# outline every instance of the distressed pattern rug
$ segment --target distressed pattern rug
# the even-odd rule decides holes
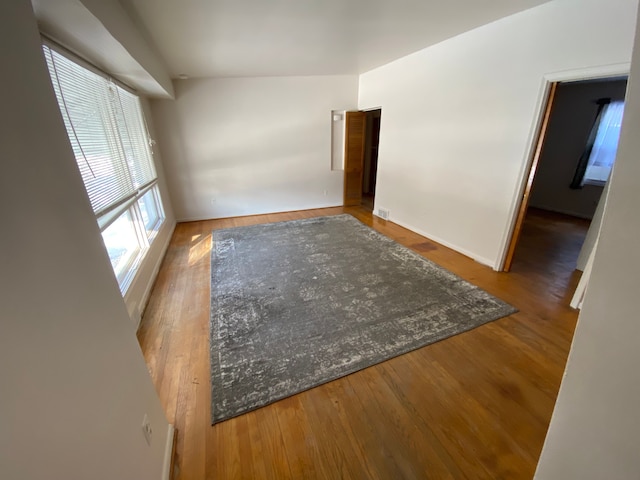
[[[465,331],[515,312],[514,308],[363,224],[349,214],[213,231],[210,342],[211,356],[212,424],[219,422],[426,345]]]

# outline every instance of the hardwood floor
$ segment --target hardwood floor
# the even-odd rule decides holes
[[[361,207],[366,210],[370,212],[372,212],[374,208],[374,195],[372,194],[367,193],[363,193],[361,203]]]
[[[562,214],[529,207],[527,212],[520,240],[515,251],[512,271],[518,272],[522,271],[535,276],[541,281],[552,281],[558,284],[559,289],[567,285],[571,280],[579,253],[591,221]]]
[[[394,224],[379,219],[362,207],[328,209],[178,224],[138,332],[139,341],[169,421],[178,429],[174,479],[315,479],[532,479],[548,426],[578,315],[567,305],[578,278],[566,264],[542,250],[525,230],[511,273],[500,273]],[[209,353],[208,339],[211,230],[220,228],[341,213],[349,214],[517,307],[520,312],[214,426],[210,426]],[[535,220],[525,227],[536,232]],[[555,230],[547,229],[547,243]]]

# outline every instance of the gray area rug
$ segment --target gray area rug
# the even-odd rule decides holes
[[[211,306],[211,360],[212,422],[216,423],[472,328],[515,312],[514,308],[375,231],[347,214],[213,231]]]

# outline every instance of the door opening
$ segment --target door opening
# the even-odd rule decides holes
[[[381,109],[366,111],[365,155],[364,159],[362,195],[362,205],[369,210],[373,211],[375,199],[375,191],[377,175],[378,151],[379,140],[381,120]]]
[[[512,267],[562,270],[568,279],[577,270],[584,270],[586,259],[595,242],[593,229],[599,229],[603,209],[605,182],[591,181],[586,176],[579,186],[574,180],[583,159],[591,161],[598,144],[595,138],[603,125],[602,102],[605,98],[613,103],[623,102],[626,89],[626,76],[601,79],[554,83],[550,84],[549,93],[521,203],[504,264],[504,271],[509,271]]]
[[[530,194],[537,170],[540,157],[545,140],[557,88],[559,82],[554,82],[549,85],[548,95],[544,112],[537,137],[536,144],[529,172],[519,208],[516,220],[511,237],[503,267],[503,271],[508,272],[511,268],[516,247],[521,233],[529,203]]]
[[[370,210],[374,209],[375,192],[377,176],[378,156],[378,150],[381,120],[381,108],[367,111],[347,112],[345,120],[345,155],[344,178],[344,206],[362,206]]]

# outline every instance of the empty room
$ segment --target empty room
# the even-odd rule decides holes
[[[0,4],[3,116],[1,149],[1,325],[0,464],[7,479],[181,479],[637,479],[640,436],[636,293],[640,153],[640,42],[637,38],[638,0],[399,1],[51,0],[6,0]],[[614,165],[597,179],[599,202],[590,201],[592,223],[576,221],[586,245],[580,255],[561,241],[560,213],[531,215],[544,206],[540,186],[545,178],[570,196],[585,182],[547,172],[596,172],[596,131],[613,108],[603,96],[625,99]],[[568,85],[585,85],[576,151],[549,148],[576,132],[573,109],[556,110]],[[606,79],[624,79],[614,95],[595,89]]]

